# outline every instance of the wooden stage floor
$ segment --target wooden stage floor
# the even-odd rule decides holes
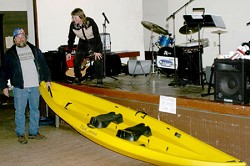
[[[179,85],[169,86],[169,84],[174,82],[175,78],[174,75],[168,76],[168,75],[158,72],[156,73],[152,73],[148,75],[137,75],[133,76],[128,74],[120,74],[117,76],[105,77],[103,81],[105,83],[100,87],[104,88],[124,91],[140,93],[151,94],[155,94],[174,97],[179,97],[192,98],[199,99],[214,100],[213,91],[214,89],[211,87],[210,95],[206,95],[208,92],[208,84],[205,80],[205,82],[203,86],[199,84],[195,85],[192,83],[183,84],[183,80]],[[96,80],[94,79],[86,79],[85,81],[81,83],[82,85],[93,86],[97,86],[96,84]],[[206,94],[203,97],[202,94]]]

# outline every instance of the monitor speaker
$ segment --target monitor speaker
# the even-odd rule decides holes
[[[215,89],[214,98],[217,101],[227,102],[239,104],[245,104],[249,103],[249,80],[249,69],[246,67],[250,65],[250,64],[249,60],[240,60],[220,59],[215,59],[214,64],[215,73],[214,74]]]

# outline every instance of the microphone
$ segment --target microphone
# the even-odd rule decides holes
[[[248,26],[250,25],[250,22],[249,22],[245,25]]]
[[[109,25],[109,21],[106,16],[104,12],[102,14]]]

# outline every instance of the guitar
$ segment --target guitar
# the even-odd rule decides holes
[[[86,74],[87,70],[89,67],[87,60],[88,59],[84,59],[81,65],[81,73],[83,78]],[[65,76],[71,77],[75,77],[74,74],[74,67],[70,67],[70,69],[68,66],[68,69],[65,74],[67,75]]]

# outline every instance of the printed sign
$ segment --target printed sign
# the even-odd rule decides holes
[[[157,56],[157,66],[162,68],[177,69],[178,67],[178,58],[171,57],[161,56]],[[173,65],[176,64],[176,66]]]
[[[172,97],[164,96],[160,96],[159,110],[160,112],[164,112],[169,113],[176,114],[176,98]]]

